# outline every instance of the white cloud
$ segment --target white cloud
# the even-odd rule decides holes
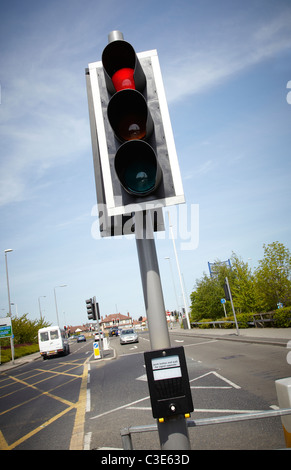
[[[180,100],[191,94],[199,93],[211,87],[216,86],[233,75],[276,55],[287,50],[291,50],[291,13],[288,11],[269,22],[259,25],[254,22],[247,27],[243,22],[238,32],[236,23],[234,32],[229,25],[226,31],[222,23],[220,35],[214,36],[208,31],[208,41],[203,44],[202,50],[193,44],[183,49],[183,54],[173,52],[165,71],[164,76],[168,101],[173,102]]]
[[[85,84],[81,70],[79,76],[65,69],[56,69],[52,71],[48,64],[45,69],[36,61],[33,67],[26,66],[22,73],[18,67],[15,74],[10,76],[10,80],[2,86],[2,103],[0,107],[0,129],[1,149],[0,172],[0,205],[23,200],[30,198],[34,189],[47,170],[57,165],[63,165],[80,156],[90,146],[90,138],[87,114]],[[83,88],[80,93],[80,82],[83,78]]]

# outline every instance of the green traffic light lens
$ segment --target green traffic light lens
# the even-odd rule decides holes
[[[146,196],[155,190],[158,186],[161,180],[162,172],[157,160],[156,154],[151,146],[147,142],[139,140],[131,140],[131,141],[124,143],[118,150],[115,157],[115,167],[116,173],[123,187],[128,193],[140,196]]]
[[[147,162],[142,161],[133,161],[126,169],[124,173],[124,181],[128,189],[136,193],[142,194],[150,192],[154,187],[155,185],[156,167],[151,164]]]

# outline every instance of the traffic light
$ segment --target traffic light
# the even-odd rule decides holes
[[[95,307],[94,303],[92,298],[86,300],[86,304],[88,319],[91,320],[95,320],[97,319]]]
[[[96,321],[98,316],[98,320],[100,320],[100,314],[99,307],[99,303],[96,303]]]
[[[120,31],[113,31],[109,36],[109,42],[102,52],[102,61],[90,63],[86,73],[89,108],[97,197],[105,204],[108,217],[126,215],[139,211],[154,209],[156,210],[166,206],[185,202],[180,172],[168,110],[157,53],[155,50],[137,54],[131,44],[125,41]]]
[[[116,138],[120,143],[114,158],[114,165],[117,176],[124,190],[131,194],[142,197],[151,193],[159,186],[162,174],[155,150],[155,143],[151,141],[154,125],[146,98],[143,94],[147,85],[145,75],[133,48],[127,41],[116,39],[107,45],[102,54],[102,61],[107,89],[111,96],[107,108],[108,120]]]

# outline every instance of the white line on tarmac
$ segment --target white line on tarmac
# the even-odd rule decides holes
[[[105,415],[112,413],[121,409],[123,409],[140,402],[150,398],[150,396],[148,396],[143,398],[127,404],[121,406],[103,413],[100,414],[90,418],[90,419],[94,419],[99,418]]]

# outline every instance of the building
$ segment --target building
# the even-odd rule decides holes
[[[103,331],[106,333],[111,327],[116,326],[122,329],[123,328],[132,327],[132,319],[129,314],[129,312],[127,315],[123,315],[119,313],[117,314],[118,313],[114,314],[106,315],[104,319],[102,315],[101,317],[100,326],[101,326]]]
[[[84,325],[72,326],[73,325],[67,326],[68,335],[69,333],[70,337],[72,335],[82,333],[82,334],[88,331],[89,331],[89,329],[88,325],[86,325],[82,324]]]

